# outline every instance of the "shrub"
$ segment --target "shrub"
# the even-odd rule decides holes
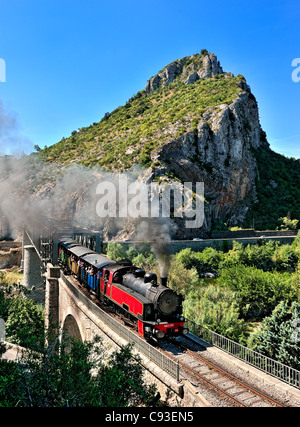
[[[289,273],[270,272],[265,272],[259,269],[242,265],[237,266],[222,270],[218,281],[219,285],[234,291],[239,295],[239,307],[241,315],[246,319],[261,319],[270,314],[279,302],[283,300],[291,303],[297,300],[297,291],[291,282],[291,278]]]
[[[296,230],[298,227],[299,220],[296,219],[292,220],[291,218],[285,217],[279,218],[279,219],[284,223],[280,226],[282,230]]]
[[[281,301],[274,310],[271,316],[264,319],[258,332],[252,335],[249,339],[248,345],[257,351],[275,360],[294,368],[298,370],[300,369],[300,350],[299,341],[300,337],[297,329],[299,324],[300,312],[300,304],[295,302],[290,305],[288,301]]]
[[[25,347],[33,349],[37,346],[43,346],[44,340],[44,312],[41,306],[36,305],[33,300],[29,300],[18,296],[10,305],[8,318],[6,324],[6,337],[9,342]]]
[[[243,319],[240,318],[237,293],[227,289],[222,289],[218,286],[213,284],[206,287],[198,288],[189,293],[183,304],[184,310],[184,315],[188,318],[201,325],[233,340],[238,341],[245,345],[248,334],[249,328]]]
[[[126,252],[122,245],[118,243],[113,242],[109,242],[107,248],[107,254],[108,258],[118,262],[125,259],[126,257]]]

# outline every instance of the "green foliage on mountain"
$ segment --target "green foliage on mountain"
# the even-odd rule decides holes
[[[151,154],[157,148],[189,131],[195,130],[204,112],[211,108],[215,109],[221,104],[231,104],[241,90],[238,84],[245,79],[241,75],[234,77],[230,74],[219,74],[214,77],[197,81],[193,84],[188,85],[178,80],[147,94],[145,90],[141,91],[122,106],[116,109],[110,114],[106,114],[99,123],[95,123],[88,127],[82,128],[77,132],[73,131],[71,136],[63,139],[58,143],[39,152],[40,156],[46,161],[53,161],[67,164],[75,162],[90,166],[97,164],[103,167],[114,170],[126,170],[136,163],[148,166],[152,165]]]

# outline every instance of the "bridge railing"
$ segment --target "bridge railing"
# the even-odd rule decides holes
[[[61,278],[63,281],[76,296],[81,301],[87,306],[89,310],[93,313],[109,328],[128,342],[128,343],[133,344],[135,349],[140,352],[171,376],[179,382],[179,364],[171,359],[137,335],[102,310],[99,306],[95,304],[74,285],[67,278],[61,270]]]
[[[286,383],[299,389],[300,389],[300,371],[283,364],[244,346],[237,343],[200,325],[186,318],[185,324],[189,328],[190,332],[207,342],[217,347],[239,359],[259,369],[272,376],[277,378]]]
[[[113,318],[103,312],[101,315],[101,317],[104,313],[103,320],[107,326],[131,344],[133,344],[135,348],[147,357],[166,372],[174,378],[179,381],[179,364],[171,359],[169,358],[157,349],[135,334],[128,329]]]

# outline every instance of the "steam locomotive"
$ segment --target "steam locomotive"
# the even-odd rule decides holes
[[[98,299],[110,309],[135,327],[140,335],[147,340],[157,340],[186,334],[190,331],[184,327],[184,319],[182,315],[182,297],[167,287],[167,278],[162,278],[158,284],[156,274],[146,272],[133,266],[131,262],[116,262],[87,248],[82,246],[70,238],[64,238],[58,244],[59,262],[67,271],[71,273],[91,292],[95,293]]]

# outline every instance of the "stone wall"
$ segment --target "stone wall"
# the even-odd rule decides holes
[[[237,230],[235,231],[226,231],[212,234],[212,239],[223,239],[230,238],[228,239],[246,238],[251,237],[255,238],[259,238],[262,235],[269,237],[296,237],[298,232],[298,230],[282,230],[266,231],[244,230]]]
[[[21,266],[22,254],[22,245],[20,242],[2,241],[0,243],[0,267],[1,269],[14,267],[15,266],[19,267]]]
[[[18,248],[22,247],[22,242],[12,241],[8,241],[2,240],[4,241],[0,241],[0,251],[5,251],[5,252],[9,251],[9,250],[14,248]]]
[[[253,244],[257,244],[258,240],[258,237],[252,237],[248,238],[246,237],[244,238],[237,238],[207,239],[199,241],[186,240],[182,240],[170,241],[168,245],[170,255],[171,254],[175,254],[186,248],[191,248],[192,251],[199,252],[203,251],[206,247],[212,247],[218,250],[226,250],[232,248],[234,240],[244,245]],[[266,241],[277,241],[283,244],[291,244],[294,240],[296,236],[292,235],[287,237],[278,236],[270,237],[266,236]],[[147,242],[127,242],[117,241],[113,243],[118,243],[122,245],[125,250],[133,246],[143,245],[148,243]],[[106,254],[108,243],[111,242],[104,241],[102,244],[102,252]],[[150,241],[148,244],[150,245]]]

